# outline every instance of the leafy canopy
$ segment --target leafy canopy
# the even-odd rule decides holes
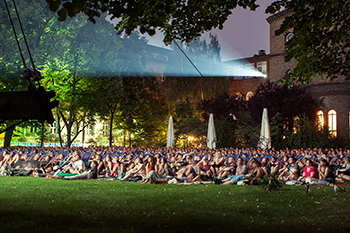
[[[328,78],[332,80],[341,76],[345,76],[345,79],[350,79],[350,72],[349,68],[350,56],[349,52],[350,46],[350,39],[349,35],[350,29],[350,1],[346,0],[279,0],[274,2],[266,9],[266,13],[275,13],[281,10],[288,10],[293,13],[286,17],[281,26],[276,32],[276,35],[283,35],[290,31],[294,34],[293,38],[286,43],[285,60],[287,62],[294,58],[299,62],[291,75],[287,75],[284,80],[290,83],[297,81],[303,83],[310,83],[314,77],[319,76]]]
[[[222,0],[200,1],[190,0],[186,1],[180,0],[149,0],[145,1],[111,0],[46,0],[51,11],[57,12],[59,21],[65,21],[67,16],[73,17],[80,13],[85,14],[91,22],[95,22],[95,17],[99,17],[104,13],[108,12],[112,19],[116,18],[120,20],[116,27],[117,30],[123,31],[129,36],[134,29],[139,29],[142,34],[147,33],[151,36],[156,33],[156,29],[160,29],[165,34],[164,41],[167,45],[175,39],[188,42],[197,37],[205,31],[209,31],[213,28],[217,28],[222,29],[224,23],[230,14],[232,14],[231,10],[237,7],[237,6],[254,10],[258,7],[255,0]]]

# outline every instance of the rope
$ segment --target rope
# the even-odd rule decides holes
[[[21,57],[24,67],[27,68],[25,60],[23,55],[22,50],[20,46],[16,31],[14,26],[10,12],[8,7],[7,2],[8,1],[4,0],[6,7],[9,17],[14,33],[17,44]]]
[[[19,21],[20,26],[25,42],[28,52],[32,65],[34,71],[36,71],[35,65],[30,51],[27,41],[26,36],[23,29],[20,17],[18,13],[18,11],[16,5],[15,0],[13,0],[14,7]],[[5,1],[6,3],[6,0]]]
[[[220,96],[215,90],[208,82],[199,70],[191,60],[186,54],[183,50],[177,43],[174,39],[174,42],[176,46],[177,46],[187,59],[190,63],[196,70],[204,80],[207,84],[217,96],[220,99],[224,102],[224,101]],[[227,106],[225,104],[226,109],[229,110]]]

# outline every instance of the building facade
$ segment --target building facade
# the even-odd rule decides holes
[[[349,138],[350,114],[350,83],[342,77],[332,81],[319,77],[315,77],[311,83],[305,86],[306,91],[319,103],[319,110],[315,113],[318,117],[319,121],[321,127],[327,127],[330,132],[335,136],[345,138]],[[270,26],[270,63],[268,79],[274,82],[280,79],[287,74],[291,72],[297,64],[297,60],[292,60],[289,62],[284,62],[284,52],[286,48],[285,45],[287,41],[293,37],[293,32],[291,31],[283,35],[276,36],[275,32],[281,25],[285,17],[291,14],[291,12],[286,10],[278,13],[267,18],[267,20]]]
[[[261,83],[265,83],[269,74],[269,66],[270,56],[264,52],[266,50],[259,50],[259,53],[251,57],[223,62],[224,72],[228,74],[227,77],[229,81],[229,91],[230,95],[237,95],[242,97],[248,100],[255,92]],[[230,71],[234,71],[237,66],[248,68],[254,68],[258,70],[263,74],[267,77],[243,76],[229,76]]]

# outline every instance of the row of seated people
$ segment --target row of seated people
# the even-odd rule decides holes
[[[200,180],[213,180],[218,184],[235,184],[241,181],[246,181],[247,184],[256,184],[256,178],[271,173],[277,175],[280,181],[291,184],[295,184],[298,180],[318,184],[330,184],[335,180],[350,181],[349,171],[350,169],[348,157],[344,157],[337,156],[337,162],[329,156],[323,153],[315,158],[310,152],[310,156],[287,156],[285,151],[277,155],[272,156],[255,154],[255,156],[231,156],[223,154],[220,150],[215,151],[206,149],[208,155],[197,154],[193,151],[185,154],[180,153],[172,148],[168,154],[163,152],[164,148],[155,153],[133,153],[130,151],[118,156],[103,155],[101,151],[93,152],[87,162],[81,159],[84,149],[76,150],[66,157],[62,153],[54,157],[53,154],[48,153],[44,156],[42,156],[43,166],[36,168],[23,167],[25,168],[14,167],[19,160],[27,158],[25,153],[20,156],[16,153],[5,151],[2,152],[1,170],[2,174],[12,174],[29,175],[51,177],[64,177],[65,179],[88,178],[95,178],[103,175],[124,181],[129,180],[154,183],[177,182],[192,182]]]

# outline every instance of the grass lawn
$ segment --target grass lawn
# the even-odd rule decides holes
[[[269,193],[258,186],[218,186],[213,184],[191,185],[160,185],[142,184],[109,180],[91,180],[69,181],[52,179],[28,177],[0,177],[0,232],[139,232],[258,232],[350,232],[350,200],[348,192],[335,192],[333,187],[326,187],[312,186],[310,196],[306,195],[305,186],[285,186],[280,190]]]

